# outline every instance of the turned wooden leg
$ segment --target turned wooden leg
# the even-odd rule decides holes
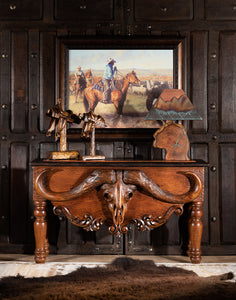
[[[46,256],[48,256],[49,252],[49,243],[47,238],[46,237],[45,244],[45,248]]]
[[[201,220],[202,214],[203,214],[201,209],[203,202],[194,202],[190,204],[190,215],[188,223],[189,236],[189,240],[188,249],[187,253],[192,263],[197,264],[201,262],[201,244],[202,230],[203,226]]]
[[[47,201],[42,198],[38,198],[37,200],[34,200],[35,206],[34,214],[35,218],[34,226],[35,244],[36,242],[35,255],[35,262],[38,263],[45,263],[46,257],[49,254],[47,236],[47,231],[46,210],[46,202]]]

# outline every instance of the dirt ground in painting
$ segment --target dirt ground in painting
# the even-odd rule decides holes
[[[146,107],[146,96],[138,95],[134,95],[128,94],[123,108],[123,115],[119,116],[113,104],[104,104],[99,102],[94,112],[102,116],[105,120],[108,128],[158,128],[159,126],[156,121],[145,121],[144,119],[148,111]],[[84,113],[85,111],[83,102],[83,98],[81,97],[76,101],[75,96],[70,96],[69,101],[69,107],[75,114]]]

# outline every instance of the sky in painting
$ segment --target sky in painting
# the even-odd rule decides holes
[[[78,66],[81,66],[82,70],[86,71],[87,69],[98,70],[104,69],[108,59],[113,57],[116,61],[116,65],[118,69],[144,69],[148,70],[155,69],[173,69],[173,50],[155,50],[157,49],[147,50],[139,49],[134,50],[130,50],[124,49],[120,50],[111,49],[113,50],[102,50],[98,49],[94,50],[82,50],[70,50],[69,55],[69,71],[75,71]]]

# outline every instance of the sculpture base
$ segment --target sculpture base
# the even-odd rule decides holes
[[[81,157],[83,161],[84,160],[104,160],[105,158],[105,156],[101,155],[87,156],[86,155]]]
[[[54,152],[48,152],[47,154],[47,158],[50,159],[57,160],[74,159],[78,159],[80,154],[79,153],[78,151],[56,151]]]

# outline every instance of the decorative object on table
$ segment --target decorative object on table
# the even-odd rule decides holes
[[[154,139],[153,146],[156,148],[162,148],[166,150],[165,160],[179,160],[181,161],[190,160],[188,155],[190,143],[186,132],[184,127],[181,122],[183,120],[202,120],[202,119],[195,109],[193,105],[187,96],[182,89],[165,89],[161,94],[158,99],[155,100],[149,113],[146,115],[145,120],[161,120],[164,124],[154,134]],[[177,123],[173,122],[175,121],[180,121]]]
[[[117,40],[103,39],[100,40],[91,38],[81,39],[70,39],[62,40],[61,45],[65,55],[62,55],[61,66],[64,71],[61,75],[62,80],[61,85],[65,86],[69,93],[66,93],[66,103],[74,112],[74,107],[79,107],[81,113],[88,112],[92,110],[106,118],[107,128],[115,128],[119,129],[139,128],[146,129],[154,126],[158,128],[157,122],[144,121],[143,113],[146,109],[146,101],[147,95],[156,89],[162,86],[161,82],[165,82],[168,88],[173,88],[173,82],[182,82],[182,57],[180,48],[182,49],[182,39],[171,40],[163,39],[147,39],[143,40],[121,39]],[[114,73],[113,79],[109,78],[111,85],[111,97],[103,97],[103,78],[105,67],[111,63],[107,61],[110,57],[116,59],[117,72]],[[75,87],[76,77],[75,71],[78,66],[78,62],[82,63],[82,67],[87,83],[86,87],[80,85],[80,89]],[[81,103],[78,103],[79,96],[77,92],[82,90],[84,97],[81,97]],[[165,70],[160,72],[160,63]],[[135,131],[135,135],[138,135],[138,131]]]
[[[103,155],[95,155],[95,126],[97,125],[101,127],[106,127],[106,124],[104,118],[99,115],[94,114],[91,110],[90,112],[86,113],[83,114],[83,119],[84,123],[82,129],[81,136],[85,138],[89,138],[91,139],[90,146],[90,155],[85,155],[81,157],[84,160],[88,160],[105,159],[105,156]]]
[[[52,132],[55,131],[55,140],[56,142],[59,138],[60,140],[60,151],[56,151],[50,152],[48,153],[47,158],[52,159],[78,159],[79,157],[79,152],[77,151],[67,151],[67,137],[66,128],[67,122],[72,123],[80,124],[83,119],[83,115],[76,115],[70,110],[66,110],[65,112],[63,102],[61,98],[57,98],[57,104],[55,105],[47,111],[46,115],[50,117],[51,119],[48,130],[46,134],[46,136],[51,136]]]

